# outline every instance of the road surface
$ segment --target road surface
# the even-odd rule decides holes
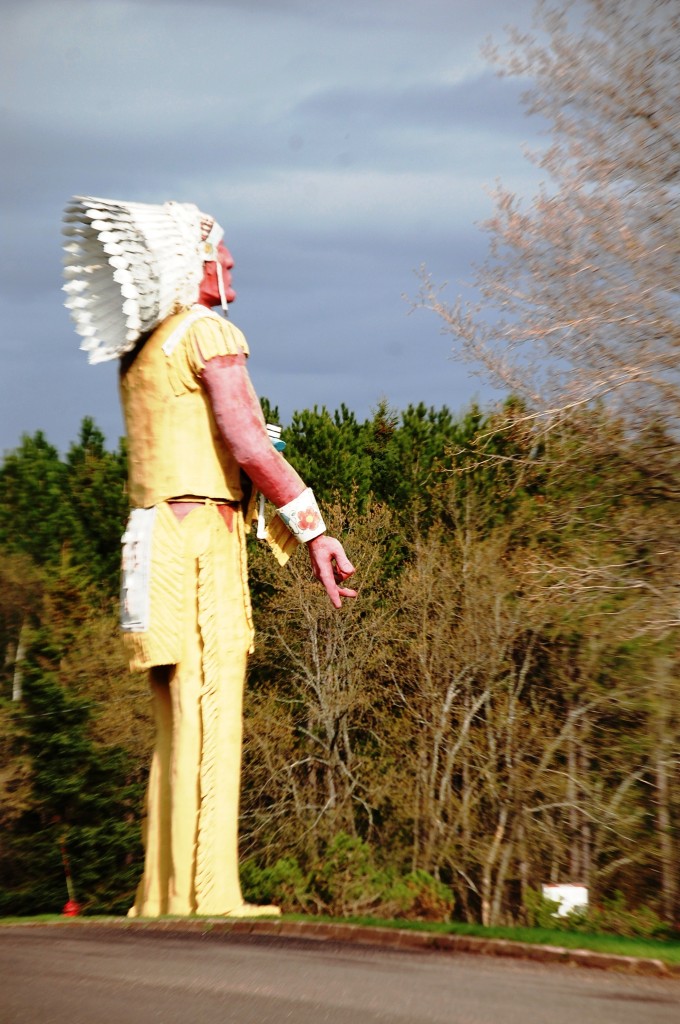
[[[672,1024],[680,1022],[680,981],[464,954],[400,951],[337,943],[226,935],[144,935],[142,931],[100,927],[21,926],[0,928],[0,1018],[1,1024]]]

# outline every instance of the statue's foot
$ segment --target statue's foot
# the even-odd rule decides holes
[[[225,912],[219,916],[239,918],[247,918],[267,916],[281,916],[281,908],[271,905],[256,905],[244,903],[232,910]]]
[[[187,909],[184,905],[180,908],[170,906],[167,911],[162,911],[157,907],[153,908],[143,905],[141,912],[136,905],[131,906],[127,913],[127,918],[136,918],[142,916],[146,918],[159,917],[165,914],[174,917],[192,917],[198,912],[199,916],[214,917],[243,918],[266,917],[264,916],[276,917],[281,916],[281,909],[273,905],[252,905],[244,902],[227,911],[214,911],[204,910],[196,911],[192,909]]]

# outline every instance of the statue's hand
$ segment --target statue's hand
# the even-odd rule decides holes
[[[340,542],[332,537],[322,534],[307,543],[313,572],[316,579],[322,583],[334,607],[340,608],[342,604],[342,598],[356,598],[357,592],[339,585],[355,573],[355,569],[348,559]]]

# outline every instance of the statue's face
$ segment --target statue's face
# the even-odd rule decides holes
[[[217,273],[217,263],[210,261],[204,264],[204,275],[200,286],[198,300],[201,304],[211,307],[221,304],[220,290]],[[234,265],[233,257],[225,245],[221,241],[217,248],[218,259],[222,273],[225,296],[228,303],[232,303],[236,299],[236,294],[232,286],[231,270]]]

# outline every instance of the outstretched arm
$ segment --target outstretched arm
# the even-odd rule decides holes
[[[305,484],[293,468],[273,446],[266,429],[260,405],[249,378],[244,355],[216,356],[207,361],[201,377],[222,437],[237,461],[253,482],[254,486],[279,508],[296,498],[305,488]],[[343,597],[351,598],[357,596],[355,591],[340,585],[355,572],[341,545],[335,538],[322,534],[307,543],[314,575],[324,586],[333,605],[340,608]]]

